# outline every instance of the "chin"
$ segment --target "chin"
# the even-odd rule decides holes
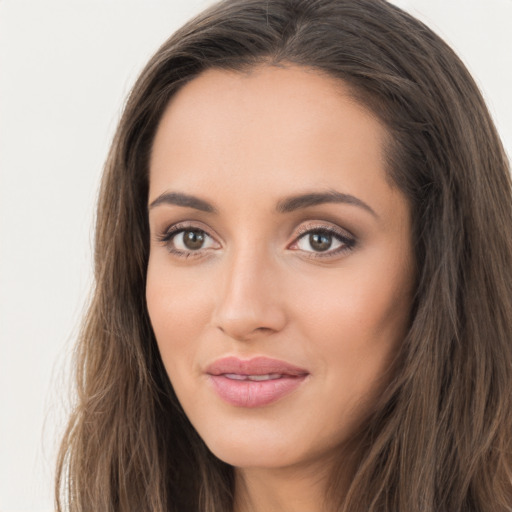
[[[245,432],[238,435],[231,433],[228,435],[212,439],[203,437],[203,439],[210,450],[215,456],[224,462],[235,467],[244,468],[256,467],[267,468],[276,468],[290,466],[297,462],[300,457],[297,445],[288,439],[272,439],[272,436],[253,435],[249,435]]]

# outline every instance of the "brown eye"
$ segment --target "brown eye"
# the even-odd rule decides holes
[[[327,233],[309,233],[309,244],[312,249],[316,251],[321,252],[325,251],[331,248],[333,239],[332,235]]]
[[[355,239],[344,232],[329,228],[319,228],[310,229],[302,233],[293,244],[292,248],[297,249],[305,253],[309,253],[313,257],[315,254],[319,256],[334,256],[343,252],[343,251],[352,249],[356,243]]]
[[[176,228],[172,231],[168,233],[161,239],[168,248],[170,252],[178,255],[195,253],[199,253],[204,250],[219,248],[219,244],[209,235],[204,231],[200,229],[190,227],[192,228]]]
[[[183,234],[183,238],[182,242],[186,249],[191,250],[197,250],[201,249],[204,244],[207,235],[203,231],[197,230],[186,230],[182,232]]]

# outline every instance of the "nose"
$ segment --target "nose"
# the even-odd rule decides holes
[[[232,257],[225,265],[222,274],[222,284],[216,299],[216,305],[213,315],[213,325],[227,336],[239,341],[248,341],[259,336],[267,336],[282,330],[287,320],[283,301],[282,290],[280,290],[279,270],[268,260],[272,258],[245,252]]]

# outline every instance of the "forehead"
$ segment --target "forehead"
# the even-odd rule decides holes
[[[368,110],[355,101],[344,83],[311,69],[294,66],[285,67],[261,66],[243,73],[214,69],[206,71],[179,90],[166,108],[155,137],[150,163],[150,199],[170,187],[192,192],[214,190],[222,183],[241,198],[247,190],[264,187],[277,195],[299,193],[304,188],[352,188],[341,191],[365,195],[365,189],[375,188],[377,182],[382,189],[388,185],[385,172],[384,145],[387,139],[386,129]]]

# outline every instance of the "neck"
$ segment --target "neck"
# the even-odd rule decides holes
[[[328,476],[325,466],[321,468],[311,466],[304,469],[293,467],[276,469],[270,468],[237,468],[235,474],[235,493],[234,512],[326,512],[325,496],[326,492],[326,483]]]

